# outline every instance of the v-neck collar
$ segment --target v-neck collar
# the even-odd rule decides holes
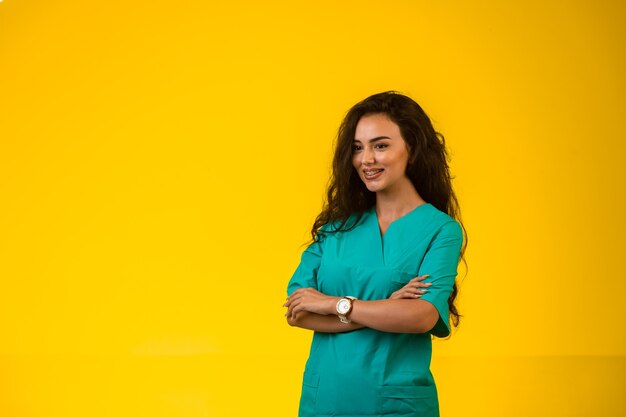
[[[369,209],[370,217],[370,221],[372,224],[373,231],[375,235],[373,238],[377,244],[377,251],[383,264],[386,265],[388,256],[388,244],[390,239],[388,234],[394,225],[394,229],[405,220],[411,217],[416,213],[421,211],[426,206],[431,206],[431,203],[424,203],[391,222],[387,228],[385,233],[381,235],[380,225],[378,220],[378,216],[376,212],[375,205]]]
[[[374,218],[375,218],[379,236],[383,239],[388,233],[391,226],[397,223],[402,221],[404,219],[409,217],[423,206],[430,205],[430,203],[423,203],[398,218],[394,220],[388,225],[387,229],[384,234],[382,232],[380,228],[380,224],[376,210],[375,205],[370,209],[372,213]]]

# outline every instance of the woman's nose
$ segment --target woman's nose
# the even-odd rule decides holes
[[[362,157],[362,163],[365,164],[372,164],[375,162],[374,153],[373,151],[366,148],[366,149],[363,150]]]

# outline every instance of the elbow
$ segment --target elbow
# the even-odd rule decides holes
[[[396,325],[394,330],[390,330],[393,332],[413,334],[420,334],[427,333],[434,327],[436,322],[432,322],[426,318],[420,317],[414,317],[409,320],[399,325]]]
[[[292,317],[287,317],[287,323],[292,327],[306,328],[310,328],[306,325],[307,321],[307,317],[309,316],[309,313],[301,311],[297,313],[295,317],[291,316]]]
[[[418,324],[414,324],[408,328],[403,331],[403,333],[420,334],[428,333],[434,326],[429,326],[428,324],[421,322],[416,323]]]
[[[421,334],[430,332],[435,326],[439,319],[439,313],[433,306],[429,306],[420,316],[418,319],[413,322],[414,324],[409,332],[412,333]]]
[[[287,323],[292,327],[299,327],[300,322],[296,319],[298,318],[288,317],[287,318]]]
[[[433,314],[429,314],[421,320],[418,326],[419,330],[417,333],[428,333],[434,328],[438,321],[439,317],[439,313],[435,310],[433,308],[434,312]]]
[[[421,334],[429,333],[432,329],[435,326],[429,326],[422,323],[418,325],[412,333]]]

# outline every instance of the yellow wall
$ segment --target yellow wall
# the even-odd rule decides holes
[[[103,2],[3,0],[0,11],[0,416],[198,416],[295,415],[310,333],[286,326],[283,315],[284,290],[323,198],[334,132],[345,111],[355,102],[376,92],[395,88],[417,98],[446,137],[469,238],[468,273],[461,286],[462,326],[451,340],[435,342],[433,364],[443,416],[467,415],[494,416],[616,416],[625,414],[626,358],[623,300],[626,287],[622,265],[625,232],[626,58],[624,51],[626,10],[621,1],[439,2],[395,1],[302,2],[112,1]]]

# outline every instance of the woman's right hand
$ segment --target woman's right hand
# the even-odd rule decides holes
[[[427,274],[425,275],[416,277],[412,279],[404,286],[398,290],[392,293],[389,299],[414,299],[418,298],[422,295],[427,292],[427,288],[433,284],[421,282],[430,275]]]

